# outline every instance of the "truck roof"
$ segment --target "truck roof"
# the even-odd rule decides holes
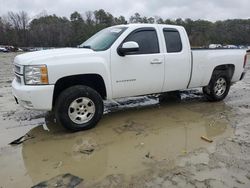
[[[111,27],[120,27],[118,26],[122,27],[120,26],[127,27],[133,27],[131,28],[135,27],[133,28],[146,27],[160,27],[158,26],[163,27],[178,28],[183,28],[182,26],[176,25],[161,24],[157,24],[143,23],[129,23],[131,24],[116,25]]]

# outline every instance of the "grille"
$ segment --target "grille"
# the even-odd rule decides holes
[[[17,65],[14,65],[14,72],[18,73],[16,74],[21,74],[21,67]]]

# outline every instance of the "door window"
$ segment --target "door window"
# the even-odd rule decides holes
[[[139,50],[135,52],[131,52],[130,55],[135,54],[150,54],[159,53],[159,46],[157,34],[155,30],[153,29],[141,29],[133,32],[123,41],[125,42],[132,41],[137,42],[139,46]]]
[[[173,29],[164,29],[163,31],[166,45],[167,49],[167,52],[170,53],[178,52],[182,51],[182,44],[179,32],[177,30]]]

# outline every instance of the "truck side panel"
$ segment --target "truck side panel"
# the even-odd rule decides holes
[[[64,57],[64,59],[55,59],[54,58],[53,63],[50,64],[49,69],[49,80],[51,84],[55,84],[58,80],[64,77],[77,75],[86,74],[96,74],[100,76],[101,76],[104,81],[106,89],[107,97],[107,98],[111,98],[112,94],[111,90],[111,86],[110,84],[111,82],[109,68],[109,55],[105,55],[107,56],[102,58],[100,57],[86,57],[82,58],[82,57],[76,55],[72,60],[72,58],[68,59]],[[67,70],[66,72],[64,71]]]
[[[236,49],[231,50],[225,49],[227,50],[194,50],[192,51],[193,55],[193,70],[190,83],[189,88],[205,86],[208,85],[209,82],[211,78],[213,71],[217,66],[222,65],[227,65],[225,64],[231,65],[229,64],[234,65],[235,68],[234,73],[232,78],[232,82],[235,82],[239,80],[243,71],[244,71],[243,66],[244,57],[245,53],[245,50],[234,50]]]

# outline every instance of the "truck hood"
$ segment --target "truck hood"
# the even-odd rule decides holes
[[[61,48],[59,49],[42,50],[40,51],[30,52],[19,55],[15,57],[14,62],[14,63],[22,65],[38,64],[48,59],[53,60],[51,59],[57,58],[55,59],[61,58],[63,59],[67,57],[86,56],[84,55],[90,56],[97,52],[92,51],[94,50],[83,48]]]

